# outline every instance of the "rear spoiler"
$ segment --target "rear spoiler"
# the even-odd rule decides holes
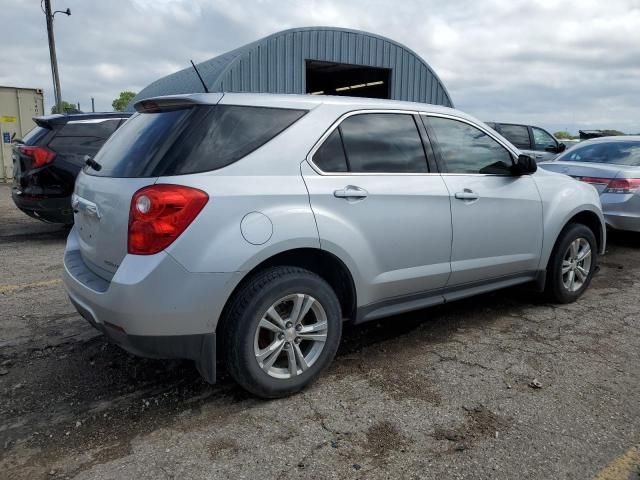
[[[53,115],[41,116],[32,118],[36,125],[43,128],[52,129],[52,125],[53,121],[59,118],[63,117],[64,116],[59,114],[55,114]]]
[[[187,108],[197,105],[214,105],[218,103],[224,95],[223,93],[209,93],[207,94],[179,95],[169,96],[155,97],[138,101],[134,104],[134,108],[137,112],[144,113],[153,113],[176,110]]]

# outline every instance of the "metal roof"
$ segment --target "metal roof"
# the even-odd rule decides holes
[[[210,92],[242,92],[306,94],[305,81],[305,60],[314,60],[391,69],[390,99],[433,104],[454,107],[449,94],[437,75],[425,61],[409,48],[390,39],[363,31],[329,27],[302,27],[279,32],[198,64],[198,68]],[[127,107],[132,111],[135,101],[156,96],[202,92],[202,85],[191,66],[155,81],[142,90]]]
[[[457,110],[451,107],[416,102],[360,97],[321,95],[284,94],[272,94],[244,92],[230,92],[222,93],[213,92],[209,93],[181,94],[152,97],[142,100],[139,106],[140,112],[145,109],[144,105],[147,101],[160,104],[169,104],[173,101],[179,101],[179,103],[244,105],[281,108],[313,109],[320,105],[332,105],[348,107],[349,110],[376,110],[380,109],[387,110],[406,110],[433,113],[452,114],[464,118],[473,119],[476,123],[480,121],[463,112]]]

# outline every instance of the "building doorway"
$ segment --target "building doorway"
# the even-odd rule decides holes
[[[386,99],[390,99],[390,69],[312,60],[306,60],[306,92],[310,94],[323,95],[338,95]]]

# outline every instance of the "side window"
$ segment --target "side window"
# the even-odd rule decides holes
[[[313,162],[322,170],[326,172],[347,172],[348,168],[340,134],[339,129],[335,129],[316,152],[313,157]]]
[[[531,145],[530,140],[528,129],[526,126],[516,125],[500,124],[500,131],[503,136],[507,139],[515,146],[520,149],[531,149]]]
[[[416,123],[412,115],[408,114],[382,113],[352,115],[341,123],[339,128],[341,132],[348,166],[351,172],[409,173],[424,173],[428,171],[426,156]]]
[[[476,128],[461,121],[437,117],[429,117],[429,122],[435,133],[439,150],[447,172],[452,173],[481,174],[509,174],[513,163],[511,155],[505,148],[488,135]]]
[[[539,150],[556,149],[557,143],[553,137],[545,131],[536,127],[532,127],[534,142],[534,149]]]
[[[214,108],[205,108],[200,110],[201,116],[193,119],[193,124],[181,140],[171,148],[159,165],[165,175],[176,175],[216,170],[232,164],[270,141],[306,114],[305,110],[225,105],[219,105]]]

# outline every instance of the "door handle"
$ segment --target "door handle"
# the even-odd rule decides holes
[[[347,185],[344,189],[334,190],[334,196],[338,198],[353,199],[362,199],[368,197],[368,192],[365,190],[359,187],[351,185]]]
[[[479,199],[479,195],[475,192],[469,189],[464,189],[464,191],[460,192],[456,192],[454,196],[457,199],[469,201],[472,200],[477,200]]]

